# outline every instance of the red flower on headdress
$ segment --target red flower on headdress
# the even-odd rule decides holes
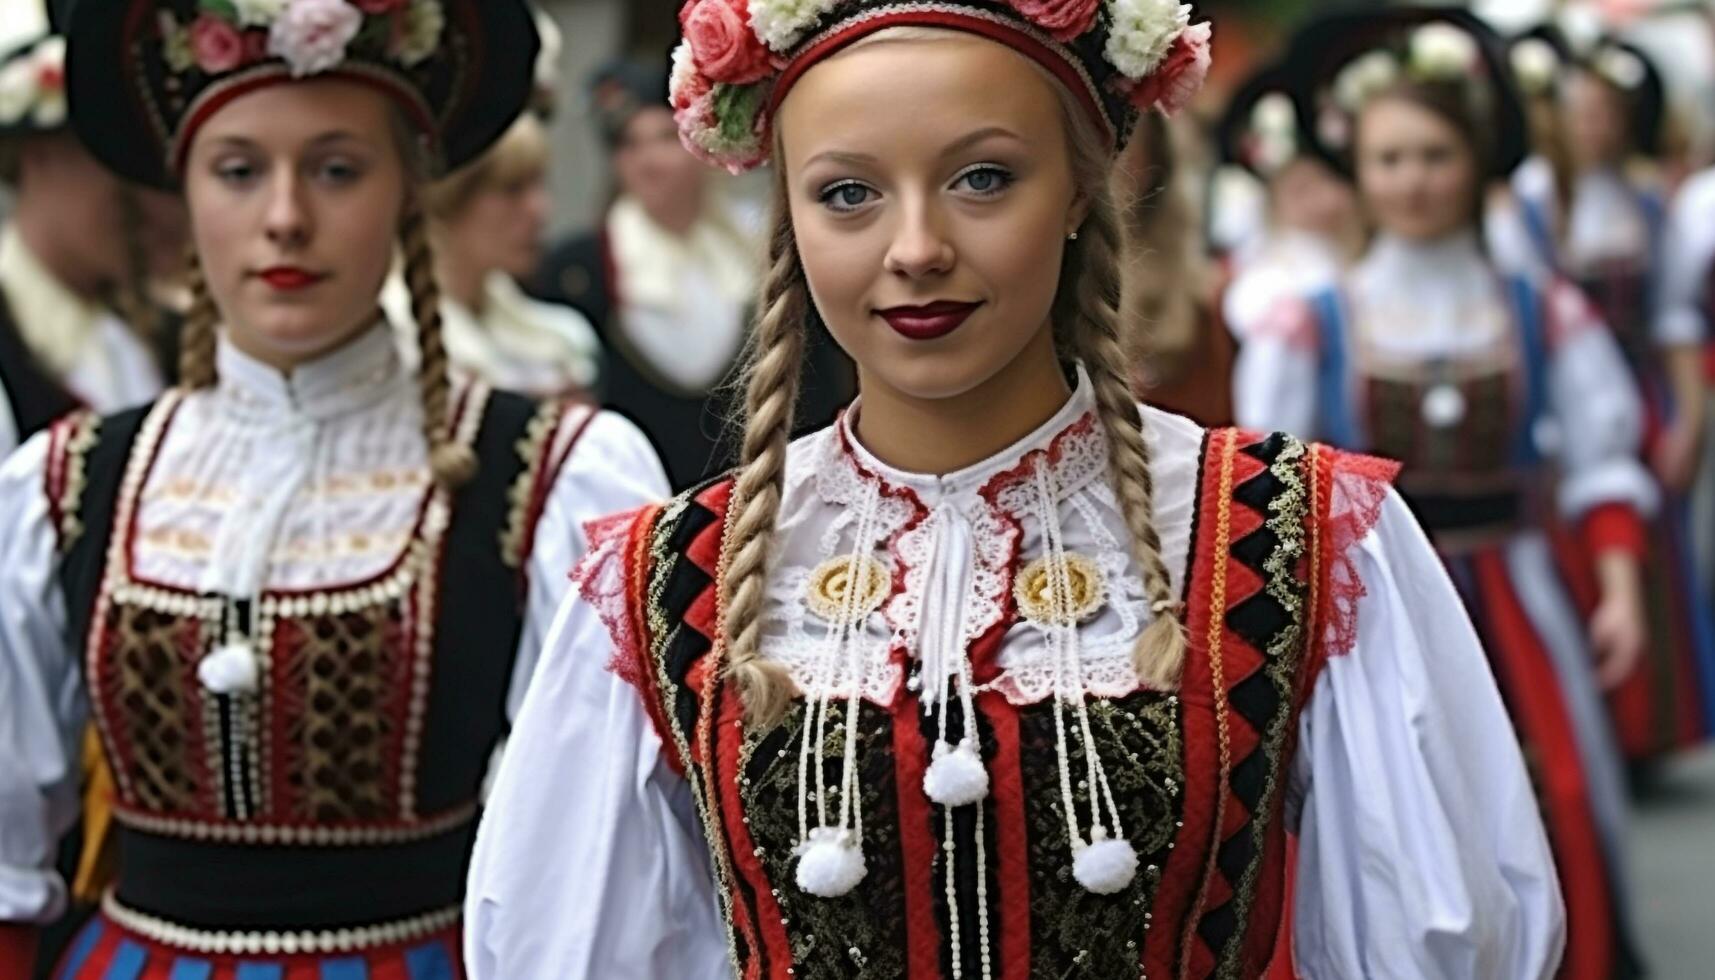
[[[1129,93],[1130,102],[1144,112],[1157,107],[1168,116],[1174,115],[1187,105],[1204,83],[1211,65],[1210,43],[1211,29],[1207,22],[1189,26],[1174,39],[1161,63],[1154,72],[1139,81]]]
[[[1089,31],[1094,25],[1100,4],[1099,0],[1011,0],[1012,6],[1033,24],[1048,32],[1056,41],[1069,42]]]
[[[770,54],[752,30],[745,0],[696,0],[681,10],[681,26],[684,37],[690,43],[696,66],[712,81],[730,84],[747,84],[761,80],[772,71]]]
[[[190,25],[189,32],[190,47],[198,67],[208,74],[218,74],[232,70],[243,64],[245,56],[245,42],[239,31],[228,21],[210,14],[202,14]]]
[[[354,4],[364,12],[371,15],[385,14],[397,10],[401,10],[408,6],[410,0],[351,0]]]

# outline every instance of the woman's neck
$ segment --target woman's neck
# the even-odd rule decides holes
[[[988,458],[1033,432],[1064,406],[1072,391],[1055,355],[1052,329],[1048,326],[1004,369],[965,393],[945,398],[918,398],[889,387],[860,368],[861,408],[856,424],[857,436],[871,453],[889,465],[910,472],[934,474],[952,473]]]
[[[250,331],[228,327],[225,331],[228,343],[239,352],[257,362],[267,365],[289,379],[298,368],[327,358],[364,336],[369,329],[383,317],[379,310],[331,339],[324,345],[309,350],[289,350],[271,346],[263,342]]]
[[[442,249],[437,256],[436,266],[438,283],[443,294],[474,315],[480,315],[485,304],[486,271],[474,264],[459,260],[449,249]]]

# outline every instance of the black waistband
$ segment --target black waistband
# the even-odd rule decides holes
[[[1524,496],[1516,490],[1475,494],[1423,493],[1403,492],[1403,496],[1421,524],[1431,532],[1455,532],[1515,526],[1524,518]]]
[[[460,904],[476,825],[474,820],[439,836],[401,844],[349,847],[256,846],[201,842],[157,835],[120,826],[121,869],[116,898],[126,907],[181,925],[210,930],[313,930],[357,927],[413,917]]]

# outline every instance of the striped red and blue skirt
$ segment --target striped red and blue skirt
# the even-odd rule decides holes
[[[189,952],[153,940],[123,928],[104,915],[97,915],[79,934],[53,975],[54,980],[461,980],[465,976],[460,952],[461,934],[459,924],[430,935],[394,945],[385,945],[347,954],[273,955],[212,955]]]

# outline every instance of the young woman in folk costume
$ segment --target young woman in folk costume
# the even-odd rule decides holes
[[[1563,921],[1549,854],[1516,744],[1455,591],[1387,481],[1391,466],[1279,436],[1209,429],[1133,402],[1118,332],[1120,227],[1107,176],[1138,111],[1183,105],[1207,69],[1209,28],[1175,3],[714,3],[689,8],[675,94],[688,143],[730,166],[776,163],[776,215],[747,402],[745,462],[730,476],[601,527],[514,732],[473,862],[467,956],[476,977],[805,977],[1256,976],[1273,950],[1283,903],[1283,835],[1300,831],[1296,950],[1308,976],[1359,976],[1381,961],[1418,976],[1550,976],[1559,958]],[[861,397],[834,425],[789,443],[800,356],[812,307],[859,366]]]
[[[56,836],[75,807],[75,738],[85,717],[96,719],[114,776],[121,870],[100,914],[68,951],[58,976],[457,976],[463,876],[483,774],[584,544],[583,520],[657,497],[666,484],[649,447],[629,424],[585,407],[448,383],[435,314],[438,297],[418,194],[424,180],[481,152],[524,107],[535,38],[526,7],[515,0],[413,0],[380,8],[332,0],[208,7],[191,0],[85,0],[70,25],[69,84],[80,135],[106,163],[142,182],[184,188],[196,244],[195,309],[185,327],[183,383],[149,407],[115,416],[76,413],[19,449],[0,475],[0,684],[9,750],[1,759],[0,975],[25,975],[33,923],[53,917],[65,886],[47,869]],[[421,330],[422,371],[407,375],[376,302],[397,245],[403,249]]]
[[[1272,63],[1239,85],[1218,128],[1217,137],[1222,163],[1242,170],[1262,186],[1265,212],[1257,235],[1235,248],[1229,258],[1231,281],[1222,294],[1221,309],[1226,325],[1240,343],[1284,298],[1305,294],[1334,281],[1361,249],[1365,232],[1354,189],[1347,178],[1315,152],[1301,126],[1292,96],[1295,89],[1282,65]]]
[[[0,459],[24,439],[81,403],[109,413],[155,398],[164,383],[162,313],[149,294],[150,279],[171,278],[184,251],[184,218],[174,196],[131,184],[103,167],[73,134],[65,87],[64,0],[0,0],[0,182],[12,202],[0,231]]]
[[[1645,399],[1646,423],[1641,451],[1664,490],[1663,505],[1649,529],[1649,560],[1645,562],[1649,646],[1643,667],[1609,697],[1622,747],[1633,760],[1648,759],[1704,739],[1715,716],[1715,626],[1691,554],[1686,497],[1701,459],[1706,402],[1701,323],[1663,314],[1662,277],[1666,261],[1666,194],[1646,168],[1659,153],[1666,106],[1663,80],[1642,51],[1607,36],[1576,46],[1548,26],[1513,44],[1513,60],[1523,87],[1544,104],[1535,155],[1518,169],[1511,182],[1516,205],[1489,223],[1496,258],[1515,267],[1542,269],[1577,282],[1616,337]],[[1586,572],[1590,560],[1571,540],[1561,539],[1563,558],[1575,572]]]
[[[1635,456],[1642,408],[1614,341],[1574,286],[1505,276],[1483,250],[1479,231],[1486,181],[1507,174],[1523,155],[1522,109],[1506,77],[1501,44],[1477,19],[1458,11],[1417,10],[1331,17],[1310,26],[1295,44],[1291,68],[1304,83],[1299,107],[1329,157],[1354,167],[1362,200],[1377,228],[1368,250],[1336,286],[1306,299],[1288,299],[1246,340],[1235,385],[1241,423],[1264,420],[1404,461],[1399,487],[1429,531],[1471,611],[1533,766],[1568,908],[1568,975],[1608,978],[1628,963],[1621,850],[1626,804],[1622,767],[1600,691],[1626,678],[1642,656],[1641,519],[1656,501],[1653,481]],[[1545,530],[1553,510],[1546,454],[1553,449],[1558,467],[1558,509],[1598,556],[1602,597],[1587,625],[1560,575]]]

